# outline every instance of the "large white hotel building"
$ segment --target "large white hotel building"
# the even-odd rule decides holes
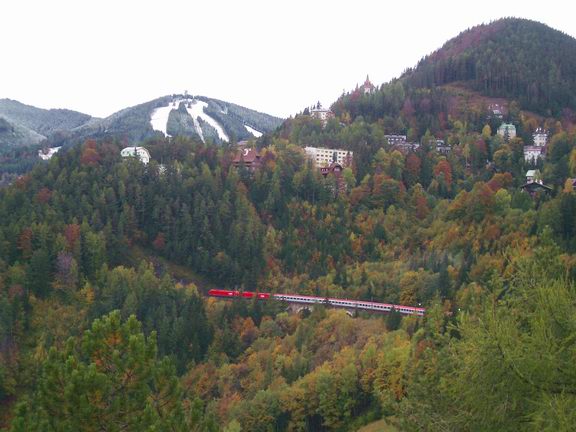
[[[310,147],[305,147],[305,151],[309,158],[310,158],[314,161],[316,166],[319,167],[329,166],[334,161],[343,166],[347,166],[351,164],[353,155],[352,151],[337,149],[320,148]]]

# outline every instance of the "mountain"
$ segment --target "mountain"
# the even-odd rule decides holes
[[[21,103],[17,101],[9,99],[0,99],[0,116],[13,124],[21,126],[33,131],[42,136],[47,137],[58,131],[66,130],[70,130],[83,125],[93,118],[89,115],[66,109],[43,109]]]
[[[58,131],[70,130],[85,124],[93,118],[89,115],[65,109],[51,109],[47,110],[24,104],[15,100],[7,99],[0,99],[0,148],[11,147],[17,147],[25,145],[32,145],[37,144]]]
[[[124,109],[104,119],[90,122],[72,131],[71,139],[85,138],[89,137],[98,138],[109,136],[123,137],[131,142],[140,142],[151,137],[180,135],[197,137],[204,141],[209,138],[217,142],[226,141],[233,139],[240,140],[252,138],[273,130],[281,124],[281,119],[231,103],[202,96],[177,95],[163,97],[132,107]]]
[[[374,89],[363,86],[341,96],[331,107],[334,114],[346,123],[360,117],[368,122],[379,122],[384,125],[385,133],[406,135],[409,141],[418,141],[428,132],[440,139],[446,139],[457,120],[471,129],[477,130],[487,124],[494,130],[504,121],[521,126],[518,133],[526,143],[532,142],[532,135],[538,124],[549,129],[552,122],[560,121],[567,130],[576,123],[576,39],[540,23],[524,19],[506,18],[466,30],[423,59],[413,68],[408,69],[399,77]]]
[[[17,147],[25,145],[32,145],[37,144],[46,138],[42,135],[20,124],[11,122],[5,118],[0,117],[0,148]]]
[[[0,100],[0,173],[23,173],[39,160],[37,146],[41,144],[44,148],[69,147],[83,142],[87,139],[115,138],[130,143],[139,143],[149,139],[156,139],[168,136],[182,136],[193,137],[204,142],[240,141],[260,136],[277,128],[282,123],[282,119],[231,103],[202,96],[191,96],[186,94],[165,96],[122,110],[102,119],[69,110],[57,109],[45,110],[7,99]]]
[[[485,96],[506,98],[518,100],[523,108],[543,114],[558,113],[564,108],[576,109],[576,39],[541,23],[525,19],[507,18],[474,27],[463,32],[447,42],[438,50],[421,60],[414,69],[410,69],[401,77],[409,86],[430,88],[452,83],[458,83]]]
[[[101,119],[70,110],[56,109],[46,110],[23,104],[17,101],[6,99],[0,100],[0,148],[37,144],[47,139],[47,146],[69,145],[88,138],[118,137],[133,142],[140,142],[149,138],[161,136],[194,136],[202,140],[211,139],[216,142],[227,141],[231,139],[240,140],[252,138],[273,130],[281,124],[281,119],[231,103],[202,96],[173,95],[158,98],[117,112],[108,117]]]

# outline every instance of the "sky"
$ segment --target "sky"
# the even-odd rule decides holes
[[[103,118],[121,109],[169,94],[185,92],[216,98],[282,117],[288,117],[319,101],[328,106],[342,94],[364,81],[367,74],[376,86],[394,78],[465,29],[500,18],[512,16],[537,20],[574,37],[576,33],[573,16],[566,12],[566,1],[501,1],[486,0],[475,2],[438,0],[432,1],[302,0],[211,0],[207,1],[189,0],[19,0],[3,2],[0,26],[1,55],[0,96],[43,108],[68,108]]]

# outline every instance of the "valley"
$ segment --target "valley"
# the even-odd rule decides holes
[[[208,432],[451,431],[567,431],[573,429],[576,379],[573,372],[576,342],[576,39],[541,23],[520,18],[505,18],[466,29],[399,76],[379,85],[367,80],[344,91],[329,107],[316,102],[284,120],[225,101],[186,93],[163,96],[100,118],[67,110],[42,110],[10,100],[0,100],[0,427],[7,431],[159,430]]]

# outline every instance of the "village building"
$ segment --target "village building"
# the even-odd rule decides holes
[[[346,185],[345,181],[343,177],[343,172],[344,168],[340,163],[333,162],[328,166],[320,167],[320,172],[324,178],[328,178],[331,176],[333,176],[335,180],[335,187],[332,191],[334,195],[341,194],[346,192]]]
[[[546,149],[548,138],[548,132],[541,128],[537,128],[533,135],[534,145],[530,146],[524,146],[523,153],[524,151],[524,158],[525,162],[533,164],[537,163],[538,159],[544,159],[546,155]]]
[[[365,94],[369,94],[374,92],[376,89],[376,87],[370,82],[368,74],[365,81],[359,88],[359,90]]]
[[[405,143],[407,140],[407,136],[405,135],[385,135],[385,139],[386,138],[389,145],[393,146],[397,144]]]
[[[52,148],[42,149],[38,151],[38,156],[43,160],[49,160],[63,147],[59,146],[61,147],[56,147]]]
[[[352,165],[353,152],[348,150],[323,148],[309,147],[305,147],[305,152],[308,157],[314,161],[316,167],[325,167],[329,166],[334,162],[335,162],[345,167]]]
[[[524,146],[523,153],[524,151],[524,159],[526,163],[536,164],[539,158],[544,160],[545,156],[545,152],[546,148],[539,146]]]
[[[501,136],[506,140],[512,139],[516,137],[516,127],[512,124],[506,123],[502,123],[498,129],[497,134]]]
[[[416,151],[420,147],[420,143],[411,143],[407,142],[407,136],[405,135],[389,134],[391,135],[384,135],[389,145],[394,149],[398,150],[403,153],[406,153],[412,151]]]
[[[530,196],[534,197],[537,193],[550,193],[552,190],[552,188],[540,182],[530,182],[532,183],[527,183],[522,186],[521,187],[522,190],[530,194]]]
[[[448,155],[451,151],[451,146],[445,144],[445,141],[441,139],[437,139],[436,142],[436,151],[441,154],[446,155]]]
[[[504,110],[502,106],[496,103],[494,104],[489,105],[488,109],[490,110],[493,116],[499,119],[502,119],[503,117]]]
[[[537,169],[531,169],[526,172],[526,181],[527,183],[534,182],[541,182],[541,174],[539,170]]]
[[[329,109],[324,109],[319,101],[316,106],[313,106],[310,110],[310,115],[312,118],[320,120],[324,126],[326,125],[329,119],[334,118],[334,113]]]
[[[249,171],[253,172],[260,168],[261,164],[261,156],[257,150],[253,148],[245,148],[247,147],[241,149],[235,156],[232,162],[233,166],[237,168],[243,167]]]
[[[125,148],[121,151],[121,157],[126,158],[137,158],[145,165],[147,165],[151,159],[149,151],[143,147],[132,146]]]
[[[413,152],[417,150],[420,146],[420,143],[401,142],[394,145],[393,148],[403,153]]]
[[[539,192],[544,193],[550,193],[552,190],[552,188],[544,184],[541,178],[541,174],[539,170],[528,170],[526,174],[526,183],[520,188],[524,191],[528,193],[533,197]]]
[[[533,135],[533,138],[534,146],[539,147],[544,147],[547,145],[548,137],[548,133],[542,128],[537,128]]]

